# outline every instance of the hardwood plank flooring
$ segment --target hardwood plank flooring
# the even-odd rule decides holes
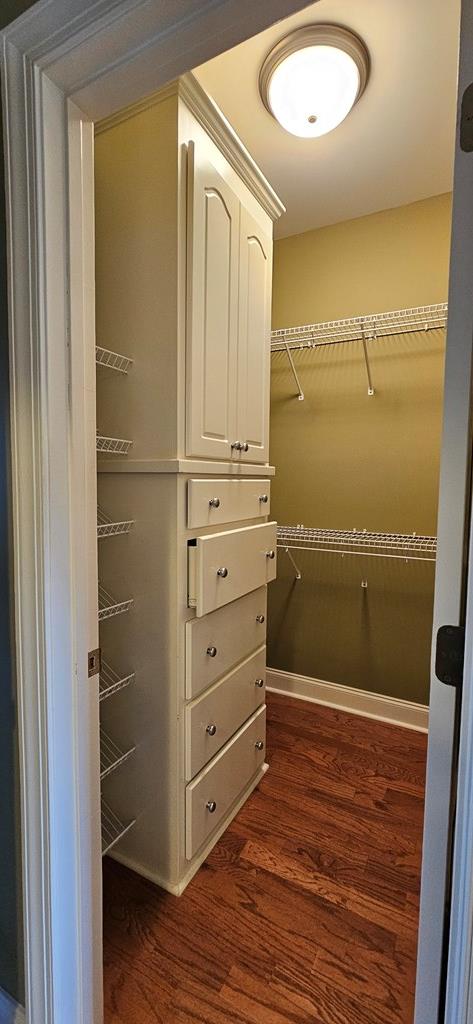
[[[180,899],[170,896],[108,858],[104,862],[104,950],[105,1024],[412,1024],[426,748],[426,735],[294,699],[268,693],[268,773]]]

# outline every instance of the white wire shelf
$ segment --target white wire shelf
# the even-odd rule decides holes
[[[128,454],[128,453],[134,441],[131,440],[115,438],[97,434],[96,437],[96,448],[97,452],[102,452],[112,454]]]
[[[121,601],[117,601],[99,582],[98,593],[98,607],[99,605],[98,618],[99,622],[122,613],[127,612],[133,603],[133,598]]]
[[[287,553],[295,570],[297,580],[303,577],[291,552],[297,550],[301,551],[305,550],[337,553],[343,556],[356,556],[392,558],[408,561],[436,562],[437,539],[433,536],[376,532],[353,530],[335,530],[315,528],[308,528],[301,525],[295,527],[287,526],[279,526],[277,532],[277,547]]]
[[[123,374],[127,374],[134,361],[130,358],[110,350],[108,350],[100,346],[96,346],[96,362],[97,364],[114,370]]]
[[[135,677],[134,673],[122,676],[107,663],[102,660],[99,681],[99,700],[102,701],[123,689],[133,682]]]
[[[97,508],[97,535],[98,539],[105,537],[123,534],[128,534],[135,520],[129,520],[113,521],[99,505]]]
[[[101,727],[100,732],[100,779],[104,779],[127,760],[129,759],[136,749],[134,746],[124,751],[111,738]]]
[[[448,306],[446,302],[381,313],[280,329],[271,333],[271,352],[286,351],[287,344],[290,349],[299,348],[312,348],[322,345],[360,340],[374,340],[381,337],[445,327],[447,322]]]
[[[136,819],[124,824],[114,812],[102,797],[101,806],[101,825],[102,847],[102,855],[108,853],[117,842],[126,835],[135,823]]]
[[[361,342],[368,387],[368,396],[375,395],[371,371],[368,343],[383,337],[447,327],[448,303],[438,303],[382,313],[274,330],[271,335],[271,353],[284,352],[287,357],[297,390],[296,394],[300,401],[304,401],[304,394],[292,353],[296,350],[313,349],[323,346],[353,342]]]

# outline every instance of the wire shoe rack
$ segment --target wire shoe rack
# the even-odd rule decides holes
[[[102,797],[101,804],[101,825],[102,855],[107,854],[117,842],[125,836],[135,823],[135,819],[125,824],[124,824],[110,807],[108,803]]]
[[[383,337],[392,336],[421,331],[427,332],[433,329],[445,328],[447,323],[448,309],[447,303],[438,303],[381,313],[279,329],[271,332],[271,353],[284,352],[287,356],[297,390],[297,397],[301,402],[305,397],[294,361],[293,352],[306,349],[316,349],[323,346],[353,342],[361,342],[368,384],[368,395],[375,395],[369,358],[369,343]]]
[[[96,451],[101,453],[118,454],[126,455],[132,446],[133,440],[114,438],[99,434],[96,434]]]
[[[99,607],[98,616],[99,622],[125,612],[129,610],[133,603],[133,598],[117,601],[99,582],[98,593],[98,603]]]
[[[102,660],[99,678],[99,700],[102,701],[123,689],[132,683],[135,678],[135,674],[131,673],[127,675],[121,675],[106,662]]]
[[[97,535],[98,539],[105,537],[124,534],[128,534],[135,520],[127,520],[113,521],[104,511],[99,505],[97,508]]]
[[[128,759],[134,752],[136,748],[133,746],[128,749],[123,751],[113,739],[101,727],[100,732],[100,777],[102,781]]]
[[[130,358],[110,350],[108,350],[100,346],[96,346],[96,364],[111,369],[123,374],[127,374],[134,361]]]

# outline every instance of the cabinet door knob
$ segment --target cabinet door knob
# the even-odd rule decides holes
[[[259,751],[262,751],[264,748],[264,744],[262,740],[258,740],[255,744],[255,748]]]
[[[243,449],[243,442],[239,441],[236,441],[231,444],[231,448],[237,451],[242,451]]]
[[[274,550],[270,550],[266,552],[266,557],[269,559],[273,560],[275,557],[275,552]]]
[[[262,624],[265,622],[265,616],[262,614],[260,614],[256,616],[256,621],[257,623]]]
[[[209,813],[213,813],[216,811],[217,805],[215,801],[214,800],[210,800],[206,802],[206,807],[209,812]]]
[[[209,646],[206,652],[208,656],[212,658],[216,657],[217,653],[217,648],[214,646]]]
[[[267,504],[269,499],[267,494],[264,494],[259,497],[259,501],[262,503]]]
[[[215,735],[217,731],[217,726],[214,724],[209,724],[206,728],[206,732],[211,736]]]
[[[249,448],[249,444],[246,440],[242,445],[242,449],[245,453],[248,452]]]
[[[218,509],[220,506],[220,499],[217,497],[212,497],[209,501],[209,506],[212,508]]]
[[[257,678],[255,681],[255,685],[259,688],[263,688],[264,684],[264,679],[262,678]]]
[[[225,567],[221,567],[217,569],[217,574],[219,577],[226,578],[228,575],[228,569]],[[273,552],[273,556],[274,558],[274,554]]]

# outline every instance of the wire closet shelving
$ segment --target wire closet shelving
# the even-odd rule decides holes
[[[294,361],[293,352],[344,343],[361,342],[368,384],[368,395],[375,395],[369,355],[369,345],[379,338],[447,327],[448,303],[438,303],[399,310],[275,330],[271,335],[271,353],[282,352],[286,354],[296,386],[298,400],[303,401],[305,397]]]
[[[98,592],[98,606],[99,604],[98,618],[99,622],[125,612],[127,612],[133,603],[133,598],[119,601],[112,595],[99,583]]]
[[[114,520],[98,506],[97,509],[97,539],[117,535],[128,534],[135,520]]]
[[[129,758],[134,752],[136,748],[133,746],[123,751],[114,740],[101,727],[100,732],[100,777],[102,781]]]
[[[116,352],[104,348],[100,346],[96,346],[96,364],[123,374],[127,374],[133,363],[132,359]]]
[[[302,575],[295,559],[291,552],[305,550],[337,553],[343,556],[356,556],[392,558],[408,561],[436,562],[437,537],[427,535],[373,532],[365,530],[342,530],[311,528],[299,526],[279,526],[277,532],[277,546],[288,555],[296,573],[296,579],[301,579]]]
[[[102,798],[101,803],[101,825],[102,855],[107,854],[117,842],[125,836],[135,823],[136,818],[126,824],[122,822],[110,807],[106,801]]]
[[[99,677],[99,701],[102,701],[123,689],[133,682],[135,677],[134,672],[126,675],[121,675],[106,662],[102,660]]]
[[[113,454],[118,454],[127,455],[133,443],[132,440],[109,437],[97,433],[96,438],[96,448],[97,452]]]

